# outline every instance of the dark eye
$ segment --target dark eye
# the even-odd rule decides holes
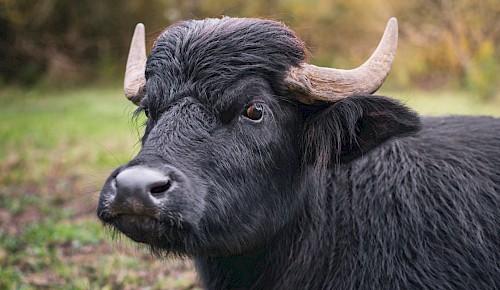
[[[262,118],[264,109],[263,104],[259,103],[254,103],[247,108],[245,112],[245,116],[250,119],[256,121],[260,120]]]
[[[148,108],[144,108],[144,113],[147,118],[149,118],[149,109]]]

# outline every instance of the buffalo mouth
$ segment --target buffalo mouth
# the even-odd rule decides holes
[[[112,224],[116,229],[135,241],[138,242],[150,244],[156,244],[162,240],[163,233],[164,229],[164,224],[153,218],[143,216],[127,215],[119,215],[114,219]]]
[[[164,219],[159,219],[147,216],[122,214],[111,217],[104,218],[100,218],[105,224],[110,226],[111,228],[120,232],[136,242],[147,244],[154,248],[168,251],[183,252],[185,251],[185,241],[190,235],[191,227],[179,217],[175,217],[172,215]]]

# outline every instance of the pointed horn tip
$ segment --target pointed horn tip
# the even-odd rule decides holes
[[[124,91],[127,98],[135,104],[138,105],[144,94],[144,87],[146,82],[144,74],[147,59],[145,41],[145,27],[143,23],[138,23],[135,28],[132,38],[127,61],[124,82]]]
[[[140,30],[138,29],[142,30],[145,30],[145,25],[142,23],[137,23],[135,27],[135,30]]]
[[[323,101],[334,102],[353,94],[371,94],[378,90],[386,78],[392,66],[398,38],[398,23],[397,18],[393,17],[388,20],[384,34],[376,50],[368,60],[358,68],[350,70],[342,70],[318,67],[305,63],[302,64],[298,67],[292,67],[285,80],[290,91],[294,92],[296,98],[301,102],[311,104],[317,101]],[[372,73],[367,75],[358,71],[378,71],[375,75]],[[365,78],[360,82],[359,77]],[[384,69],[379,72],[379,68]],[[328,77],[332,80],[328,82]],[[356,81],[354,84],[352,80]]]
[[[393,18],[390,18],[388,22],[387,21],[386,29],[395,30],[397,31],[398,27],[398,22],[396,18],[395,17],[391,17]]]
[[[143,23],[139,23],[137,24],[136,24],[133,35],[132,39],[140,38],[142,42],[142,39],[145,39],[145,25]]]
[[[129,56],[128,61],[133,60],[131,57],[141,59],[146,57],[146,51],[145,53],[146,48],[145,41],[146,43],[145,36],[145,28],[144,24],[140,23],[138,23],[135,28],[134,31],[131,42],[131,45],[129,51]]]

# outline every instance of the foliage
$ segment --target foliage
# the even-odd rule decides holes
[[[146,0],[125,2],[117,0],[103,1],[76,1],[53,0],[41,1],[19,0],[0,0],[0,18],[1,28],[0,58],[2,77],[8,81],[13,79],[25,82],[33,82],[43,77],[53,83],[57,83],[62,79],[66,81],[74,81],[83,78],[90,77],[97,80],[95,70],[103,62],[121,62],[127,48],[130,31],[138,20],[143,17],[152,21],[162,22],[161,14],[153,14],[158,11],[156,5],[147,4],[156,2]],[[141,7],[151,8],[149,12]]]
[[[500,43],[500,8],[496,0],[475,1],[465,0],[411,0],[407,1],[393,1],[394,13],[400,18],[402,34],[402,38],[404,45],[403,52],[414,56],[406,64],[410,71],[412,66],[425,66],[420,71],[414,70],[409,74],[424,76],[431,86],[443,86],[442,82],[453,80],[462,86],[470,89],[484,99],[490,98],[498,94],[500,77],[497,73],[500,67],[500,52],[496,48]],[[433,80],[439,82],[432,85]]]
[[[497,90],[500,53],[497,48],[500,44],[500,9],[497,0],[412,0],[406,1],[358,0],[344,1],[312,0],[308,1],[260,0],[249,1],[237,0],[174,0],[102,1],[92,0],[75,2],[62,0],[33,1],[29,0],[0,0],[0,81],[38,82],[43,79],[51,84],[64,84],[94,80],[121,78],[131,33],[136,22],[145,22],[148,32],[148,41],[150,45],[165,26],[183,19],[228,16],[272,18],[284,22],[295,30],[305,40],[311,53],[311,60],[317,64],[347,68],[352,68],[362,63],[374,48],[389,16],[397,16],[400,24],[400,47],[390,83],[393,87],[406,87],[411,84],[425,88],[466,87],[486,98],[495,95]]]

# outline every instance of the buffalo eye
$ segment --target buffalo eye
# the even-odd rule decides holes
[[[263,104],[259,103],[255,103],[251,105],[245,110],[245,111],[244,115],[248,118],[255,121],[260,121],[258,120],[262,119],[263,113],[264,107],[263,109]]]
[[[144,108],[143,110],[146,117],[149,118],[150,112],[149,114],[149,109],[148,108]]]

